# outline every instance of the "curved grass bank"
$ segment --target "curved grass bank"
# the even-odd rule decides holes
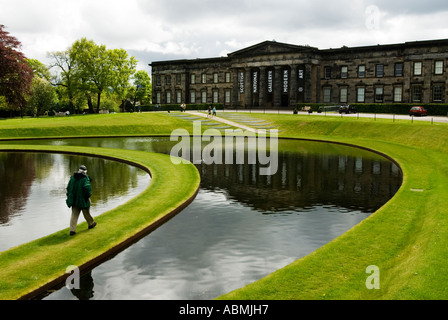
[[[252,115],[252,117],[267,118],[279,126],[284,137],[314,139],[354,144],[384,153],[396,160],[403,170],[404,177],[402,186],[393,199],[368,218],[338,238],[310,254],[250,285],[222,296],[220,299],[258,299],[269,300],[306,299],[310,300],[335,299],[448,299],[448,274],[445,269],[448,256],[448,125],[440,124],[382,121],[316,117],[312,116],[268,115]],[[377,266],[379,289],[369,289],[366,284],[372,284],[372,271],[367,271],[369,266]]]
[[[145,152],[100,148],[40,146],[10,145],[0,146],[0,151],[46,152],[80,154],[101,157],[125,162],[139,167],[151,174],[151,183],[141,194],[116,208],[100,215],[95,218],[99,226],[89,231],[85,222],[80,223],[76,236],[69,237],[68,228],[45,237],[19,246],[0,253],[0,299],[23,299],[30,298],[44,290],[64,281],[67,276],[66,268],[72,265],[77,266],[82,270],[91,267],[116,253],[163,223],[181,210],[193,200],[199,188],[200,178],[196,168],[191,164],[177,166],[171,163],[170,156]]]
[[[11,138],[11,139],[30,138],[65,138],[83,136],[101,137],[143,135],[170,135],[172,130],[167,130],[167,128],[173,128],[192,129],[191,122],[175,117],[170,117],[165,113],[159,113],[126,113],[97,115],[81,115],[62,117],[51,117],[15,119],[0,120],[0,139]]]
[[[330,117],[307,115],[302,116],[294,115],[258,114],[252,113],[247,115],[256,118],[268,119],[280,128],[280,137],[331,141],[358,145],[386,154],[398,162],[404,173],[403,185],[393,199],[371,216],[338,238],[307,256],[252,284],[223,296],[219,299],[261,299],[265,300],[306,299],[316,300],[327,299],[448,299],[448,274],[445,267],[448,255],[448,125],[422,122],[382,120]],[[85,120],[94,119],[105,135],[117,135],[152,134],[169,135],[183,121],[180,127],[191,130],[191,122],[157,114],[146,114],[140,121],[147,121],[147,126],[158,126],[157,120],[164,124],[155,128],[147,128],[140,122],[133,131],[134,118],[127,115],[120,115],[120,123],[112,123],[109,117],[89,116]],[[0,138],[27,137],[73,136],[77,135],[88,136],[99,135],[98,128],[90,129],[92,124],[78,127],[67,118],[60,126],[45,118],[45,127],[41,129],[32,123],[32,132],[28,130],[28,124],[19,120],[0,122]],[[2,253],[0,259],[0,296],[7,286],[22,286],[21,282],[33,277],[32,271],[22,268],[20,258],[14,264],[4,265]],[[47,246],[44,238],[39,244],[27,244],[26,251],[41,250],[35,256],[37,266],[46,259],[56,259],[46,255],[46,249],[66,240],[66,231],[53,236],[51,246]],[[378,266],[380,289],[368,289],[365,284],[370,274],[365,271],[371,265]],[[17,281],[9,281],[9,276],[3,270],[11,265],[27,272],[23,276],[15,275]],[[95,240],[94,233],[84,232],[85,240]],[[165,193],[160,190],[160,197],[167,196],[170,201],[170,192]],[[76,132],[69,132],[63,127],[76,127]],[[100,221],[98,227],[90,231],[98,232],[104,223]],[[81,249],[75,245],[73,250]]]

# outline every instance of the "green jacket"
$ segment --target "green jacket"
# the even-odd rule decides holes
[[[75,172],[71,178],[67,186],[67,196],[66,203],[68,207],[75,207],[81,209],[85,209],[90,207],[90,199],[92,192],[91,185],[90,181],[91,181],[90,177],[81,173]]]

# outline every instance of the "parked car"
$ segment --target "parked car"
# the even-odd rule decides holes
[[[339,107],[339,112],[340,114],[345,113],[347,114],[352,113],[356,113],[356,111],[355,107],[353,107],[349,105],[344,105]]]
[[[427,110],[424,108],[420,106],[415,106],[411,108],[409,112],[410,116],[427,116]]]

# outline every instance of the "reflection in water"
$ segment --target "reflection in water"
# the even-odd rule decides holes
[[[394,195],[400,186],[401,180],[400,170],[394,163],[382,160],[357,157],[322,155],[306,155],[294,153],[279,153],[279,169],[275,175],[265,176],[258,174],[259,165],[197,165],[202,177],[202,187],[212,190],[218,188],[226,190],[229,197],[249,206],[261,212],[279,212],[292,209],[302,210],[317,204],[334,206],[368,212],[374,212]]]
[[[86,277],[88,283],[84,297],[99,299],[211,299],[252,282],[308,254],[337,237],[364,219],[390,199],[401,185],[401,172],[397,166],[381,157],[361,150],[332,144],[295,141],[279,141],[279,170],[274,176],[260,176],[258,165],[197,165],[201,178],[201,190],[192,204],[177,216],[126,250],[92,270]],[[59,143],[133,149],[160,152],[169,154],[172,143],[162,138],[130,138],[126,139],[101,139],[67,140]],[[49,295],[45,299],[72,299],[78,297],[64,287]]]
[[[89,300],[94,297],[94,282],[92,276],[91,271],[84,273],[80,278],[79,287],[80,288],[74,288],[70,290],[73,295],[74,296],[79,300]]]
[[[92,184],[93,193],[91,198],[92,204],[91,212],[94,216],[116,207],[120,204],[138,194],[148,186],[150,178],[146,172],[131,166],[119,162],[90,157],[55,154],[23,153],[6,153],[0,152],[0,204],[0,251],[41,237],[68,227],[71,211],[65,204],[67,183],[71,175],[82,164],[87,165],[89,176],[93,179]]]

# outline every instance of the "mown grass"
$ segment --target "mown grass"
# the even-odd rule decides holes
[[[336,239],[312,253],[252,284],[224,295],[219,299],[295,299],[446,299],[448,295],[446,285],[448,278],[445,267],[448,256],[448,156],[448,125],[422,122],[364,119],[315,116],[260,114],[250,113],[251,117],[268,120],[279,127],[281,137],[324,140],[357,145],[375,150],[394,158],[402,169],[404,176],[403,185],[392,200],[368,218]],[[21,120],[9,120],[0,122],[0,138],[19,137],[45,137],[115,135],[169,135],[174,128],[184,128],[191,132],[192,126],[191,122],[161,114],[91,116],[76,118],[52,119],[39,119],[28,123]],[[379,266],[380,274],[380,290],[366,288],[367,273],[366,268],[371,265]],[[35,257],[44,256],[51,243],[42,241],[40,245],[29,244],[28,251],[42,249]],[[4,270],[21,267],[21,261],[6,266],[0,263],[1,278],[10,279],[2,274]],[[76,128],[73,132],[67,133],[65,128]],[[44,264],[41,269],[50,268]],[[86,237],[94,234],[86,232]],[[30,278],[30,273],[22,279]],[[168,173],[165,178],[171,179]]]
[[[308,116],[272,115],[252,115],[257,118],[268,118],[282,130],[282,136],[333,141],[358,145],[387,154],[398,162],[404,173],[403,185],[394,198],[374,214],[338,238],[307,256],[250,285],[222,296],[220,299],[353,299],[448,299],[448,276],[445,270],[445,262],[448,257],[448,164],[448,126],[444,124],[419,123],[407,121],[395,122],[391,120],[381,120]],[[380,289],[368,289],[365,282],[371,274],[365,272],[369,265],[378,266],[380,273]]]
[[[29,138],[52,137],[100,136],[120,136],[125,135],[129,136],[140,135],[162,135],[171,134],[172,128],[179,128],[191,131],[192,128],[190,122],[179,118],[167,116],[167,113],[123,113],[119,114],[95,115],[81,115],[62,117],[51,117],[15,119],[0,120],[0,138]]]
[[[6,145],[0,147],[0,151],[11,150],[25,150],[39,152],[61,152],[78,153],[112,158],[132,163],[150,172],[152,178],[149,186],[138,196],[114,209],[104,213],[94,219],[99,223],[95,229],[88,230],[85,222],[79,225],[76,236],[70,237],[68,228],[34,241],[19,246],[0,253],[0,299],[17,299],[30,296],[39,292],[40,288],[56,280],[60,281],[66,274],[66,267],[73,265],[82,269],[120,250],[129,241],[140,236],[163,221],[180,207],[189,202],[195,195],[199,187],[200,177],[195,167],[191,164],[173,165],[168,155],[136,151],[102,148]]]

